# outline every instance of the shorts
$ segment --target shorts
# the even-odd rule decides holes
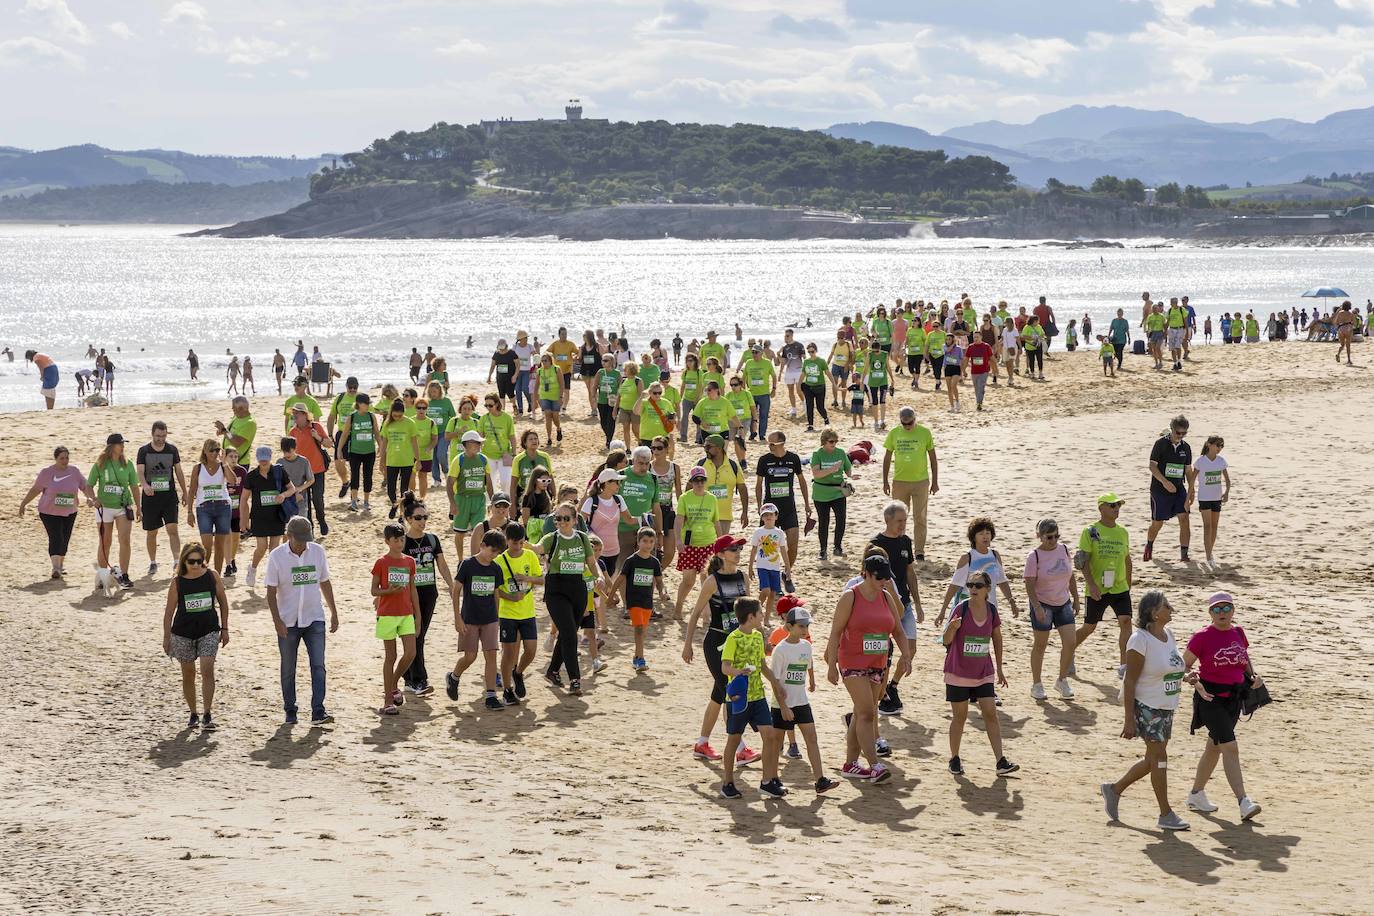
[[[260,511],[251,513],[249,521],[249,535],[258,538],[282,537],[285,533],[285,521],[278,506],[265,507]]]
[[[1106,609],[1110,607],[1116,617],[1129,617],[1133,614],[1129,589],[1119,593],[1103,593],[1101,599],[1094,599],[1090,594],[1086,600],[1085,624],[1096,625],[1100,623],[1105,615]]]
[[[573,379],[573,373],[570,371],[561,373],[562,385],[565,391],[569,388]]]
[[[959,365],[944,364],[942,375],[946,378],[960,376],[961,374],[961,369]]]
[[[778,515],[775,526],[786,532],[799,527],[799,521],[794,500],[789,499],[772,500],[778,509]]]
[[[771,712],[773,728],[782,731],[788,731],[799,725],[810,725],[815,723],[814,716],[810,703],[801,705],[790,707],[794,718],[790,721],[784,720],[780,708],[773,708]]]
[[[231,533],[231,508],[229,502],[205,502],[195,510],[198,532],[203,535],[226,535]]]
[[[421,475],[429,474],[431,472],[433,465],[433,459],[423,459],[419,462]]]
[[[864,401],[860,400],[852,400],[850,407],[850,413],[854,415],[863,415],[866,409],[866,405]]]
[[[499,638],[499,629],[498,622],[494,621],[486,624],[469,624],[465,622],[461,650],[466,653],[476,652],[479,648],[483,651],[494,651],[498,648]]]
[[[547,413],[556,413],[561,411],[561,401],[540,398],[539,403],[541,410]]]
[[[404,636],[416,634],[415,619],[413,613],[403,615],[388,615],[378,616],[376,620],[375,632],[377,639],[390,640]]]
[[[1163,342],[1165,338],[1165,332],[1161,330],[1159,331],[1149,331],[1148,338],[1151,344]]]
[[[1162,743],[1166,742],[1170,739],[1175,711],[1158,709],[1144,705],[1137,700],[1134,704],[1134,713],[1137,736],[1145,740]]]
[[[1235,728],[1241,713],[1241,705],[1238,693],[1241,685],[1209,685],[1204,683],[1204,687],[1215,696],[1213,700],[1205,700],[1195,691],[1193,695],[1193,714],[1190,726],[1190,734],[1205,727],[1212,743],[1219,746],[1236,741]],[[1217,698],[1213,688],[1225,689],[1230,688],[1231,697]]]
[[[179,501],[174,494],[162,494],[151,497],[146,497],[142,503],[142,527],[144,531],[156,531],[168,525],[177,525],[179,521]]]
[[[1220,512],[1222,508],[1222,504],[1220,500],[1200,500],[1197,504],[1200,511]]]
[[[748,702],[744,710],[738,713],[730,712],[727,704],[727,716],[726,731],[727,735],[741,735],[745,733],[746,727],[753,727],[756,731],[765,727],[772,727],[772,717],[768,702],[764,699],[757,699]]]
[[[499,627],[499,641],[503,644],[509,644],[521,641],[532,641],[537,640],[537,622],[534,617],[521,619],[502,618],[498,621]]]
[[[1037,616],[1032,610],[1029,615],[1033,631],[1049,632],[1060,627],[1073,625],[1075,621],[1074,611],[1072,602],[1066,602],[1060,606],[1042,600],[1040,603],[1043,609],[1048,612],[1048,619],[1042,624]]]
[[[1183,487],[1176,484],[1176,491],[1172,493],[1164,492],[1153,487],[1150,490],[1151,521],[1168,521],[1180,515],[1187,514],[1187,495]]]
[[[40,386],[45,396],[51,396],[55,395],[60,379],[58,366],[51,364],[43,369],[41,376]]]
[[[594,610],[594,595],[589,592],[588,605],[584,613],[579,622],[579,628],[585,630],[595,630],[597,626],[596,618]]]
[[[710,547],[684,546],[679,549],[676,564],[676,569],[681,572],[690,571],[700,572],[705,569],[710,557]]]
[[[952,703],[958,703],[969,702],[970,700],[991,699],[995,697],[995,688],[993,683],[986,683],[971,687],[947,684],[945,685],[946,701]]]
[[[96,512],[98,523],[104,524],[113,523],[118,519],[127,517],[132,518],[127,513],[132,510],[127,510],[123,507],[110,508],[102,505],[96,505]]]
[[[676,515],[675,508],[670,505],[660,504],[660,508],[662,517],[662,532],[665,536],[671,534],[676,520]]]
[[[904,603],[904,611],[900,623],[904,633],[909,641],[917,639],[918,633],[918,626],[914,608],[914,604],[910,599]]]
[[[616,422],[621,423],[634,423],[635,417],[632,408],[618,408],[615,414]]]
[[[1171,349],[1181,349],[1185,334],[1185,328],[1169,328],[1167,331],[1167,346]]]
[[[776,594],[782,594],[781,570],[758,568],[756,571],[758,579],[760,593],[765,590],[770,590]]]
[[[791,385],[795,384],[800,380],[802,372],[800,367],[794,368],[785,368],[783,374],[783,379],[784,384]]]
[[[887,391],[887,385],[877,387],[869,385],[867,389],[868,395],[870,402],[874,404],[885,403]]]
[[[632,627],[647,627],[652,617],[652,609],[641,607],[630,607],[628,610]]]
[[[868,680],[875,684],[881,684],[885,671],[885,667],[878,667],[876,668],[841,668],[840,672],[842,680],[847,680],[853,678],[863,678]]]
[[[217,629],[198,638],[193,638],[170,634],[170,657],[179,662],[189,663],[198,658],[212,658],[216,657],[220,641],[221,631]]]
[[[463,494],[458,497],[452,527],[454,531],[462,533],[470,532],[480,524],[486,517],[486,500],[485,493],[478,494]]]

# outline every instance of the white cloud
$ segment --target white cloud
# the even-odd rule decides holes
[[[23,68],[34,66],[65,66],[79,70],[83,65],[82,58],[70,51],[44,39],[32,36],[0,41],[0,66]]]
[[[137,36],[129,25],[121,21],[115,21],[108,24],[107,28],[109,32],[118,38],[125,40],[131,40]]]
[[[660,14],[643,25],[647,31],[682,31],[701,30],[710,14],[709,9],[696,0],[666,0],[662,6]]]
[[[435,53],[446,56],[469,56],[485,54],[487,50],[486,46],[470,39],[462,38],[443,46],[436,48]]]
[[[186,26],[199,29],[209,29],[208,12],[204,6],[194,0],[180,0],[170,6],[162,19],[163,23],[176,26]]]
[[[197,49],[203,53],[223,57],[228,64],[239,66],[256,66],[270,61],[288,57],[293,53],[295,46],[281,43],[264,38],[235,36],[226,41],[208,40]]]
[[[57,39],[81,44],[90,44],[92,40],[90,31],[84,23],[80,21],[63,0],[27,0],[20,13],[25,17],[43,24]]]

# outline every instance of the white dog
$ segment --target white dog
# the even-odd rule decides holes
[[[101,568],[96,566],[95,587],[97,592],[101,593],[107,598],[114,598],[120,590],[112,569],[108,568]]]

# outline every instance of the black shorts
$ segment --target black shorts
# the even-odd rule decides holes
[[[886,402],[887,386],[885,385],[877,387],[871,385],[867,387],[869,402],[874,405]]]
[[[1236,741],[1235,727],[1238,722],[1242,711],[1239,696],[1239,691],[1243,685],[1228,685],[1224,688],[1220,685],[1204,684],[1204,688],[1214,695],[1214,700],[1205,700],[1195,691],[1193,695],[1193,712],[1190,728],[1190,734],[1194,733],[1200,728],[1206,728],[1209,740],[1214,744],[1219,746]],[[1231,696],[1224,698],[1217,697],[1214,689],[1229,689]]]
[[[144,531],[157,531],[167,525],[176,525],[179,521],[179,500],[175,494],[159,494],[154,496],[145,497],[142,502],[142,527]]]
[[[1120,617],[1124,616],[1129,618],[1132,614],[1132,607],[1129,589],[1127,591],[1113,594],[1105,592],[1099,599],[1095,599],[1089,594],[1086,599],[1085,624],[1096,625],[1100,623],[1105,615],[1105,611],[1110,607],[1113,611],[1115,616]]]
[[[790,707],[793,714],[793,720],[789,722],[784,719],[779,708],[772,708],[771,711],[773,728],[780,730],[789,730],[798,725],[805,725],[814,724],[814,715],[810,704],[805,704],[800,706]]]
[[[562,373],[562,385],[565,391],[570,387],[573,379],[572,372]]]
[[[1204,501],[1200,500],[1197,504],[1200,511],[1210,511],[1220,513],[1222,506],[1221,500],[1208,500]]]
[[[877,350],[890,353],[893,345],[889,342],[886,343],[879,342],[874,345]]]
[[[776,527],[784,531],[797,528],[799,524],[795,499],[770,499],[765,496],[765,503],[770,502],[774,504],[778,510],[778,516],[776,522]]]
[[[995,697],[995,687],[991,682],[973,687],[968,687],[946,684],[945,689],[947,702],[955,703]]]
[[[1168,493],[1154,487],[1150,488],[1151,521],[1168,521],[1180,515],[1187,514],[1187,494],[1184,488],[1176,485],[1176,492]]]
[[[499,641],[503,644],[516,643],[520,641],[533,641],[538,639],[536,618],[517,619],[499,618]]]
[[[588,629],[595,630],[597,626],[596,619],[594,611],[589,610],[584,612],[579,625],[581,629]]]
[[[953,377],[961,375],[961,369],[959,365],[944,364],[942,372],[943,377]]]

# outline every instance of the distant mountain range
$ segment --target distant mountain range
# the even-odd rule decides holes
[[[328,157],[302,158],[255,156],[205,156],[159,149],[121,151],[88,144],[43,151],[32,151],[0,145],[0,196],[29,195],[51,189],[133,184],[143,181],[174,183],[202,183],[237,186],[306,178],[331,161]]]
[[[1307,176],[1374,171],[1374,107],[1337,112],[1311,124],[1286,118],[1250,123],[1213,123],[1165,110],[1146,110],[1120,106],[1094,107],[1076,105],[1040,116],[1026,125],[987,120],[934,135],[919,128],[886,122],[840,123],[825,129],[832,136],[926,150],[943,149],[949,156],[986,155],[1006,164],[1021,183],[1038,187],[1051,177],[1073,184],[1086,184],[1102,174],[1139,178],[1150,185],[1174,181],[1184,184],[1241,186],[1295,182]]]

